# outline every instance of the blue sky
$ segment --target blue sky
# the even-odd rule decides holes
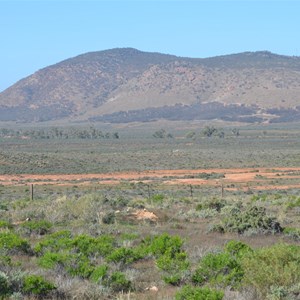
[[[68,58],[87,52],[108,49],[116,47],[132,47],[145,51],[168,53],[180,56],[199,57],[205,57],[249,51],[268,50],[279,54],[300,56],[300,1],[245,0],[212,0],[208,1],[200,0],[156,0],[148,1],[138,0],[132,1],[122,0],[98,1],[68,0],[28,1],[0,0],[0,36],[1,40],[0,53],[0,92],[22,78],[23,78],[42,68]]]

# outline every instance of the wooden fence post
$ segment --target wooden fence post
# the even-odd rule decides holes
[[[33,184],[30,184],[30,200],[32,201],[34,197],[34,191]]]

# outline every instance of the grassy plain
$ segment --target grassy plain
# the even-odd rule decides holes
[[[225,134],[224,138],[203,136],[203,124],[180,123],[175,127],[169,123],[108,127],[104,131],[119,132],[120,139],[80,140],[46,140],[3,138],[0,142],[0,175],[18,175],[16,179],[0,180],[0,281],[4,299],[37,299],[41,298],[58,299],[193,299],[270,299],[297,299],[300,292],[299,280],[300,232],[299,214],[300,206],[299,194],[300,174],[300,124],[284,125],[255,125],[239,127],[234,125],[214,124],[218,130],[222,127]],[[82,174],[74,178],[53,180],[47,174]],[[153,133],[161,128],[172,134],[173,138],[154,138]],[[158,176],[150,170],[186,170],[181,173],[171,172]],[[132,178],[120,177],[114,182],[108,182],[121,172],[135,174]],[[23,174],[45,174],[45,178],[36,180]],[[93,177],[85,179],[86,174],[101,174],[105,179]],[[34,184],[34,198],[30,199],[30,184]],[[279,276],[265,276],[269,269]],[[192,138],[186,137],[192,130],[197,134]],[[234,135],[233,128],[239,128],[239,136]],[[231,241],[238,241],[245,244],[227,244]],[[42,277],[44,281],[31,275]],[[206,287],[211,290],[198,290]]]

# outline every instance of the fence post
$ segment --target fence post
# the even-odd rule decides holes
[[[30,200],[32,201],[34,197],[34,191],[33,184],[30,184]]]
[[[221,197],[223,200],[224,194],[224,185],[222,181],[221,188]]]
[[[193,187],[190,183],[190,194],[192,200],[193,198]]]

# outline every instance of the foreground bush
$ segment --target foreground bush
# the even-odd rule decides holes
[[[27,241],[21,238],[21,237],[14,233],[10,232],[3,232],[1,233],[0,234],[0,249],[2,249],[7,251],[10,253],[22,252],[27,253],[30,251],[30,246]]]
[[[44,296],[51,292],[52,290],[56,289],[55,285],[45,280],[42,276],[32,275],[27,275],[29,276],[25,276],[23,290],[25,293],[32,294],[40,296]]]
[[[178,236],[171,236],[166,233],[162,234],[162,235],[154,237],[149,246],[149,253],[155,256],[156,260],[156,264],[159,269],[163,271],[163,278],[166,283],[174,285],[178,285],[181,281],[185,273],[189,267],[189,263],[186,252],[182,250],[183,240]]]
[[[168,251],[170,251],[173,253],[177,253],[181,251],[181,248],[184,242],[183,241],[179,236],[170,236],[169,234],[165,233],[164,234],[154,237],[150,244],[149,249],[152,254],[157,257],[164,254]]]
[[[10,293],[9,285],[9,281],[8,276],[4,273],[0,271],[0,299],[4,298],[4,297]]]
[[[234,257],[227,253],[219,253],[215,254],[213,253],[209,253],[200,260],[199,266],[196,270],[192,277],[192,279],[195,284],[199,284],[210,283],[211,285],[224,287],[229,286],[237,286],[238,283],[240,283],[244,273],[240,264]]]
[[[117,271],[118,272],[114,272],[105,282],[105,285],[110,288],[113,292],[128,292],[133,289],[131,281],[127,279],[124,273]]]
[[[300,246],[294,246],[283,244],[278,244],[271,247],[262,248],[245,255],[242,260],[242,266],[244,270],[244,284],[254,287],[264,300],[266,295],[270,293],[273,287],[280,287],[287,290],[300,282]]]
[[[188,285],[183,287],[180,291],[176,293],[175,298],[177,300],[219,300],[223,299],[224,295],[224,292],[220,291],[219,291],[205,287],[204,288],[194,287]]]
[[[90,261],[86,256],[82,254],[64,253],[59,253],[47,252],[39,258],[38,263],[41,267],[48,269],[52,269],[59,265],[65,269],[67,273],[68,273],[72,276],[78,276],[83,278],[87,278],[91,275],[94,270],[94,266],[90,262]]]
[[[241,264],[241,260],[247,253],[253,250],[247,245],[239,241],[234,241],[234,240],[227,243],[224,247],[224,251],[219,253],[209,253],[200,260],[199,265],[192,276],[192,280],[194,284],[201,285],[208,283],[213,286],[224,287],[229,286],[235,288],[239,286],[243,278],[244,274],[243,268]]]

